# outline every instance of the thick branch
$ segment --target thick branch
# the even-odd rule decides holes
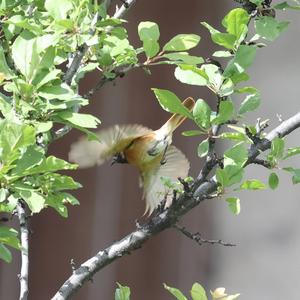
[[[201,183],[195,183],[198,185],[193,187],[193,193],[184,193],[173,203],[169,209],[164,211],[153,217],[145,224],[140,226],[133,232],[125,237],[121,240],[114,243],[85,262],[77,269],[73,273],[67,281],[63,285],[51,300],[60,300],[69,299],[87,280],[91,279],[94,274],[117,259],[137,249],[141,248],[144,243],[151,237],[168,228],[172,227],[177,223],[178,219],[204,200],[212,197],[212,193],[216,193],[218,185],[215,179]],[[249,151],[249,164],[257,157],[261,151],[267,150],[271,145],[271,140],[277,137],[283,137],[299,127],[300,127],[300,112],[283,123],[282,123],[268,134],[266,138],[259,144]]]
[[[21,271],[19,275],[20,285],[20,295],[19,299],[22,300],[27,300],[28,292],[28,280],[29,262],[29,258],[28,253],[29,249],[29,245],[28,241],[29,237],[29,233],[28,222],[26,217],[26,213],[24,205],[20,200],[17,205],[17,214],[19,219],[21,236]]]

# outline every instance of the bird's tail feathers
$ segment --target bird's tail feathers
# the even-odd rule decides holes
[[[176,113],[171,116],[171,117],[162,127],[162,129],[168,131],[168,134],[171,134],[176,128],[182,124],[187,117],[177,113]],[[192,97],[188,97],[181,103],[190,111],[192,111],[194,107],[195,103],[195,101]]]

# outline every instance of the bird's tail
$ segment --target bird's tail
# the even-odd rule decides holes
[[[187,117],[177,113],[176,113],[171,116],[171,118],[158,130],[161,130],[167,132],[167,134],[172,134],[175,129],[182,124],[182,123]],[[195,104],[195,102],[193,98],[192,97],[188,97],[181,103],[190,111],[192,111]]]

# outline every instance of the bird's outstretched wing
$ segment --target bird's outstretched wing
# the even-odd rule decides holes
[[[101,165],[102,163],[116,154],[123,151],[131,142],[134,139],[140,136],[151,132],[151,130],[147,128],[136,124],[131,125],[117,125],[101,130],[96,134],[100,137],[100,142],[96,141],[88,141],[86,137],[82,137],[76,142],[71,145],[71,149],[69,153],[69,160],[78,164],[80,168],[85,168],[90,167],[96,165]]]
[[[151,214],[158,205],[164,198],[166,201],[166,206],[170,206],[173,197],[172,193],[172,189],[165,186],[162,181],[160,177],[168,177],[174,182],[178,181],[178,177],[184,178],[187,177],[190,165],[189,162],[185,156],[180,150],[173,146],[170,146],[167,151],[165,157],[165,164],[160,164],[155,168],[146,172],[141,173],[141,183],[144,188],[144,197],[146,201],[146,208],[145,213]]]

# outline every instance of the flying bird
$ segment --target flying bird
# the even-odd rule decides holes
[[[117,125],[101,130],[97,134],[101,141],[88,141],[84,136],[72,145],[69,155],[69,160],[78,164],[80,168],[85,168],[102,164],[107,160],[112,158],[112,164],[117,163],[128,163],[137,167],[140,173],[140,185],[144,190],[144,197],[146,201],[146,206],[145,213],[151,214],[160,203],[162,199],[166,200],[165,208],[171,205],[173,196],[169,188],[164,185],[161,178],[166,177],[170,178],[172,182],[176,182],[178,177],[184,178],[188,176],[189,163],[184,154],[172,144],[172,135],[174,131],[187,117],[178,114],[173,114],[169,120],[159,129],[154,131],[140,125]],[[191,112],[196,102],[190,97],[183,101],[183,105]]]

